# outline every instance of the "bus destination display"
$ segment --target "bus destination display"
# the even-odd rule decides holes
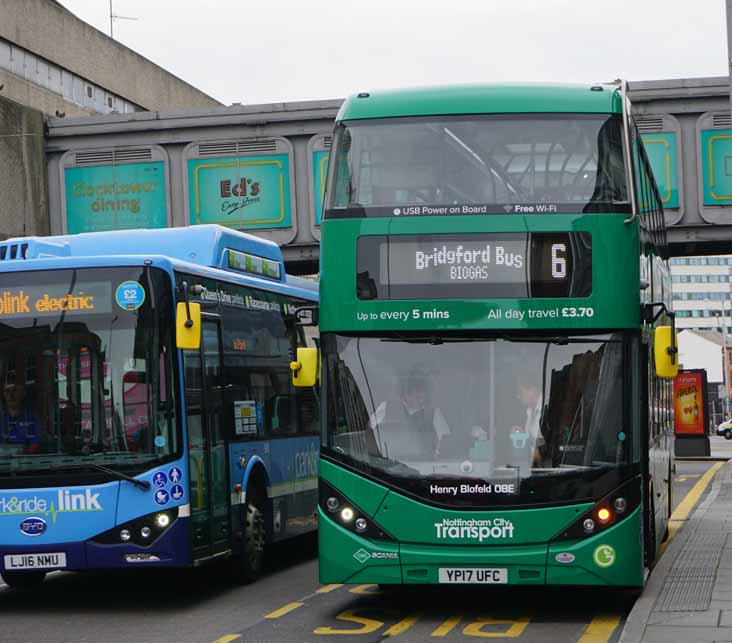
[[[387,235],[361,237],[358,242],[358,257],[357,294],[360,299],[426,299],[493,298],[584,297],[591,295],[591,236],[585,233],[481,233],[477,234]]]

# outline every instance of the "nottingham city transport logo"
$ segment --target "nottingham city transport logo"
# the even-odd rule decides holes
[[[445,519],[440,523],[434,523],[437,539],[464,539],[475,540],[481,543],[485,540],[495,540],[512,539],[514,535],[514,526],[511,521],[503,518],[487,519],[458,519]]]
[[[598,567],[605,568],[611,567],[616,562],[616,551],[611,545],[600,545],[593,551],[593,561]]]

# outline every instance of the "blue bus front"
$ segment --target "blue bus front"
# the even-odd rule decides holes
[[[137,565],[176,566],[191,564],[188,456],[182,436],[178,355],[175,345],[174,294],[171,273],[148,262],[125,266],[100,265],[80,267],[56,258],[51,269],[36,269],[47,261],[27,261],[22,271],[14,268],[0,274],[0,572],[10,585],[37,578],[50,570],[128,567]]]

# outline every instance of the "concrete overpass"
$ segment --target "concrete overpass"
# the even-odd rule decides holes
[[[730,122],[730,98],[728,77],[631,82],[628,94],[633,104],[633,112],[646,147],[663,200],[671,252],[676,256],[732,253],[732,126]]]
[[[234,224],[281,244],[290,271],[302,273],[318,271],[321,198],[334,118],[342,101],[337,100],[226,107],[173,113],[150,112],[69,119],[50,118],[47,141],[51,233],[83,232],[108,227],[154,227],[216,222]],[[633,82],[629,88],[637,122],[647,148],[663,199],[673,255],[732,253],[732,127],[730,123],[728,81],[725,77]],[[229,175],[245,178],[233,181]]]

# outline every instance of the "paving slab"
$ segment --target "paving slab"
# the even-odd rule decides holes
[[[712,610],[700,611],[652,612],[648,621],[648,625],[664,625],[686,627],[717,627],[720,623],[720,616],[723,610],[714,609]]]
[[[642,641],[645,643],[732,643],[732,627],[689,627],[648,625],[644,634]]]

